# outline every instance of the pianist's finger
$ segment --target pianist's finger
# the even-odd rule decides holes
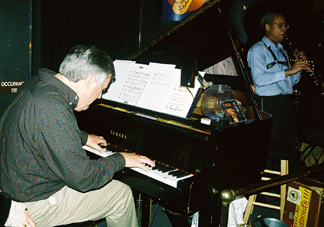
[[[144,166],[146,164],[152,167],[156,166],[155,165],[155,162],[148,158],[144,156],[140,156],[140,164],[141,162]]]
[[[24,213],[26,220],[23,225],[23,226],[36,227],[35,223],[31,216],[30,215],[28,210],[25,210]]]
[[[94,143],[93,148],[97,150],[101,153],[103,153],[107,151],[98,145],[96,144],[95,144]]]
[[[153,161],[148,158],[147,157],[135,154],[134,153],[120,152],[124,157],[126,162],[125,167],[137,167],[142,169],[146,171],[150,171],[150,169],[149,168],[144,165],[147,164],[153,167],[155,166],[155,165],[154,161]]]
[[[100,152],[105,152],[105,150],[98,145],[104,146],[107,146],[107,142],[106,141],[102,136],[98,136],[93,134],[88,134],[88,141],[87,139],[86,145],[94,148]]]

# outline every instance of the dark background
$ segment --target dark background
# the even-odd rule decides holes
[[[95,44],[103,49],[114,59],[126,59],[150,41],[169,28],[177,23],[172,21],[162,21],[162,0],[126,0],[122,1],[102,0],[9,0],[1,0],[0,6],[0,80],[25,80],[36,74],[39,68],[44,67],[57,71],[60,63],[70,48],[78,44]],[[288,32],[290,40],[298,50],[305,50],[308,60],[315,61],[315,73],[320,74],[324,73],[323,54],[324,28],[324,14],[323,9],[324,3],[320,0],[259,0],[244,0],[248,3],[252,1],[255,3],[248,10],[244,20],[244,27],[249,39],[243,49],[247,49],[262,37],[259,22],[262,16],[269,11],[277,11],[283,13],[291,27]],[[0,116],[15,95],[13,94],[0,94]],[[229,0],[224,0],[220,2],[232,2]]]
[[[29,61],[30,53],[29,49],[30,33],[29,26],[30,20],[29,15],[30,7],[29,2],[1,0],[0,3],[0,82],[8,80],[20,80],[20,81],[28,79],[30,76],[29,68],[30,69]],[[7,93],[2,94],[2,91],[0,94],[0,115],[11,101],[13,97],[13,94]]]

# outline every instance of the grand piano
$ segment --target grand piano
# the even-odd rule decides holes
[[[148,198],[152,199],[176,216],[186,217],[199,211],[199,226],[219,226],[221,211],[221,205],[220,192],[225,189],[237,189],[247,187],[261,179],[261,174],[266,165],[271,124],[271,116],[261,112],[256,105],[250,87],[249,77],[246,72],[244,64],[239,54],[237,43],[239,28],[235,27],[228,27],[231,16],[236,19],[243,19],[230,14],[232,5],[210,0],[198,10],[187,17],[165,32],[132,55],[127,59],[142,63],[154,62],[174,64],[179,68],[183,67],[188,56],[193,56],[195,60],[194,72],[204,69],[230,56],[233,57],[239,76],[235,77],[219,75],[206,75],[206,80],[217,83],[230,85],[236,93],[236,97],[247,111],[247,121],[243,123],[219,126],[201,124],[200,118],[204,117],[195,105],[192,115],[185,118],[177,117],[103,99],[98,100],[90,106],[89,110],[76,114],[80,129],[92,133],[104,136],[109,143],[108,149],[115,152],[124,151],[133,152],[149,157],[156,162],[160,175],[155,178],[153,171],[150,175],[129,168],[125,168],[115,174],[115,178],[127,184],[143,195],[143,227],[148,225],[146,203]],[[171,179],[164,181],[164,173],[171,171],[177,172]],[[99,158],[94,155],[89,153],[90,158]]]

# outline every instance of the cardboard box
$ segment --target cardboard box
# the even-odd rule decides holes
[[[284,222],[288,224],[291,227],[320,227],[324,226],[324,206],[322,210],[324,184],[321,182],[306,178],[304,178],[297,181],[294,181],[287,184],[287,193],[284,212]]]

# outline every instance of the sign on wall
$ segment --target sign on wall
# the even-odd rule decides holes
[[[13,94],[17,93],[19,87],[22,86],[25,81],[23,80],[3,80],[5,81],[0,81],[0,94]]]

